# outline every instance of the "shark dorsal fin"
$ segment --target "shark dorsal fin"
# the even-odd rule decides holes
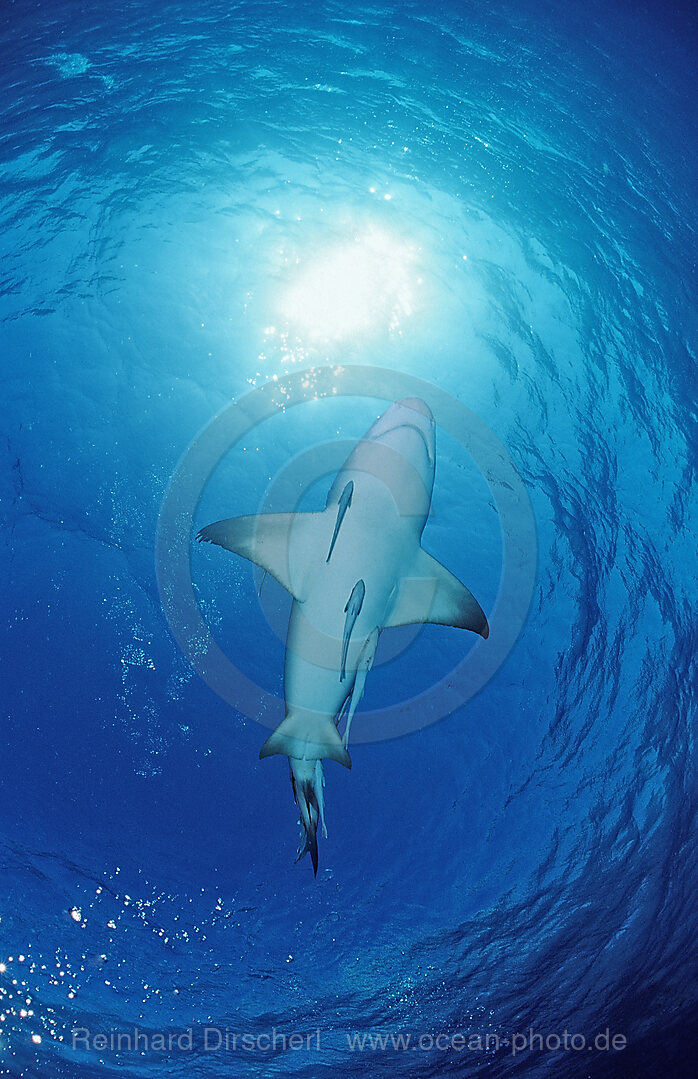
[[[409,573],[402,578],[397,599],[389,618],[385,624],[385,628],[418,623],[434,623],[469,629],[485,638],[489,636],[489,626],[484,612],[470,591],[448,570],[420,547]]]

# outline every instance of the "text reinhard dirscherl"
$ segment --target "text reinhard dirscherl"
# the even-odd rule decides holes
[[[217,1026],[205,1026],[165,1031],[140,1030],[137,1026],[127,1030],[92,1031],[82,1026],[72,1030],[72,1048],[77,1051],[110,1052],[166,1053],[195,1051],[232,1053],[239,1052],[321,1051],[322,1047],[322,1032],[320,1027],[311,1032],[285,1032],[273,1027],[270,1031],[252,1034]],[[346,1047],[350,1052],[395,1052],[409,1050],[448,1052],[507,1052],[513,1056],[524,1052],[593,1051],[620,1051],[626,1048],[627,1040],[621,1033],[612,1034],[608,1027],[589,1037],[568,1031],[541,1033],[530,1029],[505,1035],[458,1032],[448,1033],[388,1033],[376,1031],[345,1033]],[[337,1033],[333,1031],[327,1047],[337,1048]]]

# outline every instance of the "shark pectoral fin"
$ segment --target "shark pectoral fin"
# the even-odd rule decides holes
[[[273,577],[297,599],[302,588],[306,567],[318,543],[324,542],[324,526],[319,525],[321,514],[263,514],[238,517],[222,520],[201,529],[196,537],[199,542],[210,542],[242,556],[258,565]]]
[[[416,623],[434,623],[469,629],[486,639],[489,635],[489,626],[484,612],[471,592],[444,566],[420,548],[409,575],[402,579],[398,598],[385,628]]]
[[[259,754],[260,759],[276,754],[281,754],[301,760],[333,759],[351,770],[351,759],[332,720],[328,718],[319,728],[316,722],[309,723],[303,713],[290,713],[275,730],[264,743]]]

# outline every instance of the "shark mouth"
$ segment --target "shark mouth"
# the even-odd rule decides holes
[[[426,435],[423,429],[416,424],[400,422],[395,424],[394,426],[378,434],[375,441],[380,442],[382,438],[396,431],[408,428],[415,431],[420,437],[427,455],[428,460],[433,467],[434,463],[434,458],[428,443]]]

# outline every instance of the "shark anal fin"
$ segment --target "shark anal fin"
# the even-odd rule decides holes
[[[439,562],[420,548],[410,573],[401,580],[398,599],[384,628],[419,623],[434,623],[469,629],[486,639],[489,635],[489,627],[486,616],[479,603],[465,585]]]
[[[222,520],[201,529],[196,537],[199,542],[210,542],[242,556],[258,565],[273,577],[296,598],[300,599],[306,569],[323,534],[323,526],[319,524],[320,514],[290,514],[266,514],[237,517]]]

